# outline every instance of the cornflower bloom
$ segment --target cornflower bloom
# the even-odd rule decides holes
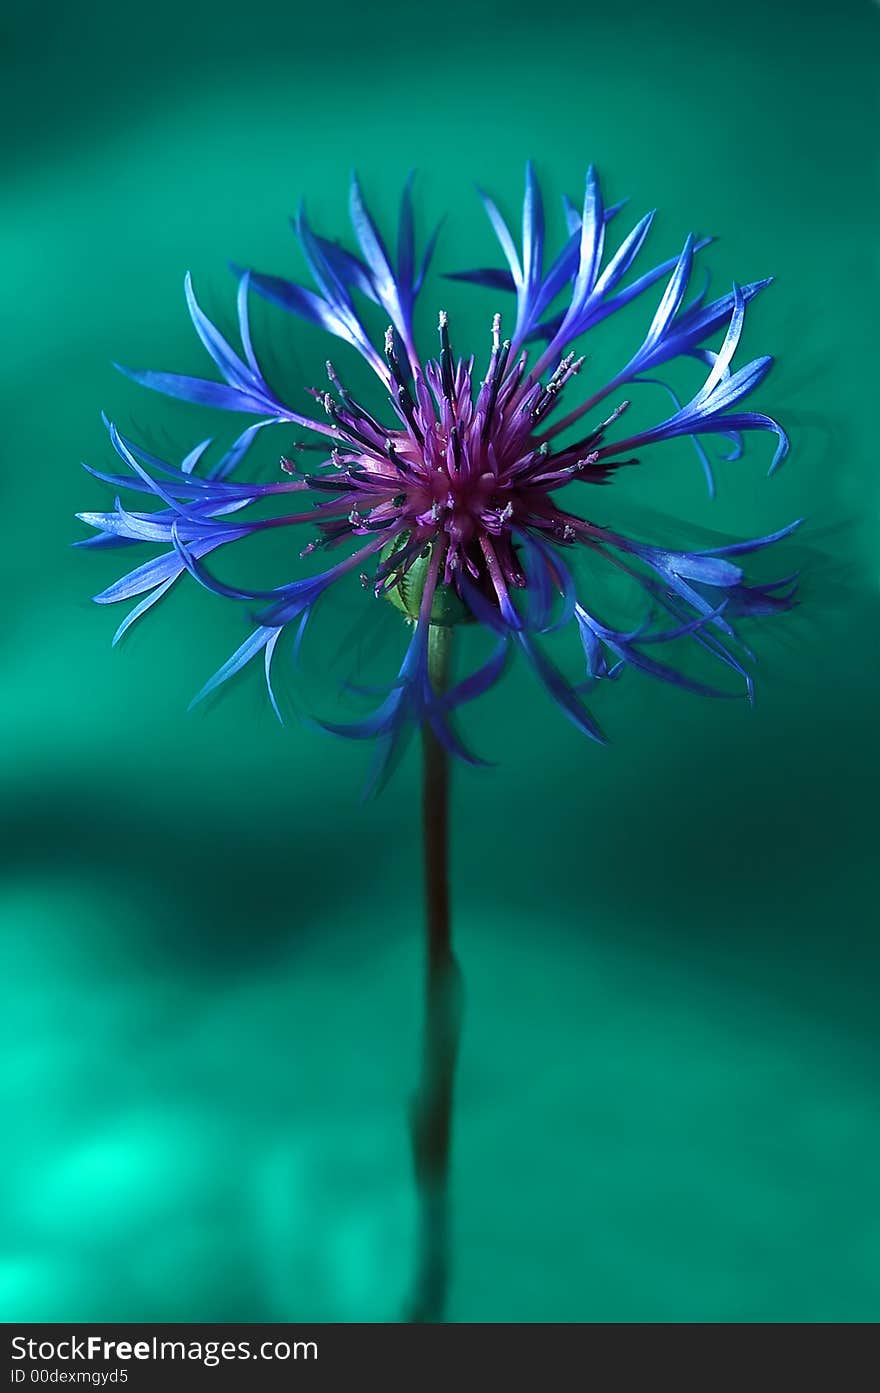
[[[237,301],[239,345],[233,346],[204,313],[186,276],[186,298],[193,325],[218,374],[213,378],[124,369],[136,382],[172,397],[254,418],[229,449],[206,468],[211,441],[201,442],[179,464],[158,458],[108,422],[110,440],[127,473],[90,471],[120,493],[130,490],[151,506],[79,514],[96,532],[84,546],[158,545],[162,550],[96,596],[98,603],[136,602],[117,630],[116,640],[186,573],[211,592],[258,608],[253,631],[194,698],[206,697],[261,654],[271,702],[281,716],[272,683],[273,661],[282,637],[293,627],[296,645],[323,594],[348,576],[393,602],[409,621],[409,632],[398,670],[374,711],[348,724],[326,723],[334,732],[378,742],[371,783],[380,781],[409,730],[425,731],[429,962],[426,1070],[414,1120],[415,1164],[423,1194],[425,1255],[416,1311],[439,1312],[445,1286],[445,1200],[452,1084],[458,1028],[446,890],[446,754],[477,762],[453,724],[453,713],[496,683],[513,649],[522,656],[566,716],[589,738],[605,739],[587,703],[592,688],[631,668],[704,695],[731,695],[730,688],[694,676],[666,655],[679,639],[700,651],[751,698],[750,654],[739,639],[741,620],[788,609],[794,601],[796,576],[758,583],[745,573],[752,556],[782,540],[799,524],[706,550],[671,550],[590,520],[590,486],[605,485],[662,441],[689,436],[713,490],[712,468],[701,437],[724,436],[730,460],[741,454],[744,433],[763,430],[774,438],[771,473],[789,450],[785,433],[772,418],[743,405],[771,368],[766,355],[734,367],[747,305],[770,281],[756,280],[709,301],[706,286],[689,296],[695,260],[709,240],[687,236],[679,255],[634,272],[654,218],[649,212],[607,254],[607,232],[623,205],[605,208],[596,172],[588,170],[581,208],[564,201],[566,235],[555,259],[545,258],[545,215],[538,180],[527,165],[520,246],[492,199],[482,196],[507,266],[456,273],[456,278],[515,296],[512,333],[503,337],[501,314],[494,314],[485,367],[454,355],[446,311],[439,312],[437,356],[423,361],[416,344],[414,311],[437,239],[417,258],[410,181],[403,189],[395,253],[390,252],[353,178],[349,206],[359,256],[316,234],[302,208],[294,224],[315,289],[254,271],[241,273]],[[301,411],[269,384],[252,342],[247,308],[254,293],[320,327],[359,352],[378,378],[384,404],[358,402],[328,361],[329,388],[312,391],[312,412]],[[269,528],[311,528],[305,551],[342,555],[324,569],[263,591],[232,586],[217,575],[215,552]],[[642,340],[616,374],[565,409],[584,361],[575,348],[594,326],[635,301],[648,306]],[[703,383],[686,402],[667,389],[673,405],[656,425],[627,432],[628,392],[683,357],[702,365]],[[646,603],[640,621],[623,625],[577,584],[571,561],[580,552],[639,587]],[[236,474],[257,434],[273,425],[307,434],[281,461],[282,477],[270,482],[240,481]],[[481,625],[492,639],[488,658],[452,682],[448,662],[451,633],[464,622]],[[548,637],[566,628],[576,633],[583,656],[583,678],[571,681],[548,651]],[[388,326],[377,344],[365,324],[364,303],[378,306]]]
[[[518,648],[569,720],[594,740],[604,737],[584,698],[591,686],[628,666],[709,696],[723,694],[657,654],[684,635],[753,692],[747,652],[738,642],[738,620],[790,606],[796,578],[750,584],[741,562],[790,533],[797,523],[769,535],[697,552],[649,545],[581,516],[568,485],[603,485],[658,441],[691,436],[711,483],[711,467],[699,436],[726,435],[738,455],[743,431],[770,431],[776,442],[771,471],[785,455],[789,443],[776,421],[741,404],[766,375],[773,361],[764,355],[732,370],[747,303],[770,282],[748,283],[707,304],[705,290],[685,303],[695,257],[705,243],[689,235],[678,257],[660,263],[623,285],[647,238],[653,214],[643,217],[609,257],[604,256],[607,229],[619,208],[604,209],[598,178],[590,169],[581,213],[565,203],[568,237],[549,269],[544,264],[544,212],[532,166],[527,167],[521,251],[492,200],[483,198],[509,268],[458,273],[459,278],[516,294],[516,316],[511,338],[501,339],[501,315],[494,316],[487,366],[479,378],[473,360],[454,357],[446,312],[439,314],[439,356],[423,363],[415,345],[413,313],[436,238],[416,265],[410,184],[402,196],[397,255],[393,260],[353,180],[350,209],[361,258],[314,234],[303,210],[295,224],[317,291],[271,276],[245,271],[238,289],[239,352],[201,311],[188,276],[185,295],[194,327],[224,381],[126,369],[137,382],[179,399],[258,417],[212,467],[202,471],[205,441],[177,465],[159,459],[109,425],[110,439],[129,474],[94,473],[117,489],[133,491],[162,506],[148,513],[123,506],[79,515],[98,532],[81,546],[157,544],[166,549],[95,596],[99,604],[138,600],[117,631],[116,640],[187,572],[215,594],[262,606],[254,630],[195,697],[204,698],[262,653],[270,698],[280,718],[271,678],[275,649],[289,625],[300,633],[324,592],[348,575],[395,601],[414,622],[405,652],[387,698],[366,719],[330,729],[380,742],[373,778],[378,779],[408,728],[427,723],[447,750],[473,761],[449,719],[455,708],[481,694],[500,676],[508,650]],[[293,311],[353,346],[375,371],[387,400],[385,415],[353,399],[329,362],[329,390],[311,392],[319,411],[309,416],[288,405],[267,382],[252,343],[247,313],[251,291]],[[304,551],[353,549],[325,570],[266,591],[237,588],[218,579],[205,561],[221,548],[268,528],[307,526],[317,531]],[[560,407],[583,363],[570,344],[661,282],[644,338],[625,366],[562,416]],[[694,396],[649,429],[620,433],[628,399],[602,414],[601,403],[684,355],[705,364],[706,377]],[[577,589],[569,558],[583,550],[636,580],[649,602],[643,622],[622,628]],[[491,632],[495,644],[488,662],[442,692],[429,677],[429,628],[473,619]],[[256,434],[271,424],[313,432],[323,458],[311,467],[283,458],[284,479],[263,484],[232,480]],[[569,683],[542,645],[541,638],[570,624],[576,628],[584,653],[584,682]],[[368,335],[355,295],[378,304],[391,321],[380,349]],[[270,499],[291,510],[270,519],[249,515],[250,506]],[[531,366],[525,344],[542,344]],[[723,330],[717,351],[705,345]]]

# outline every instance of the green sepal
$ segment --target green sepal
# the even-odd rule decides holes
[[[431,556],[431,544],[427,544],[424,552],[417,556],[396,584],[384,592],[385,597],[409,619],[414,620],[418,618]],[[430,624],[448,627],[473,622],[473,615],[452,587],[439,583],[435,590],[430,617]],[[399,535],[381,551],[381,559],[383,563],[406,545],[407,535]]]

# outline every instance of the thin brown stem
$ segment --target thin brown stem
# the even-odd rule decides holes
[[[413,1155],[419,1202],[419,1241],[415,1285],[407,1317],[411,1321],[438,1322],[443,1320],[449,1281],[449,1184],[454,1082],[462,1014],[461,974],[452,950],[450,918],[448,859],[449,825],[449,764],[447,752],[427,725],[422,732],[423,760],[423,821],[426,929],[424,1038],[420,1084],[413,1102],[411,1121]],[[429,661],[432,684],[439,691],[447,686],[452,629],[433,624],[429,631]]]

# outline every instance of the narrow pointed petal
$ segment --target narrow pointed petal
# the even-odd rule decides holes
[[[191,710],[236,674],[274,638],[276,641],[281,629],[262,626],[257,628],[204,685],[189,704]]]

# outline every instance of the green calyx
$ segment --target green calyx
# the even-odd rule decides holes
[[[418,618],[431,556],[430,544],[415,559],[392,587],[384,592],[386,598],[408,618],[414,620]],[[451,586],[438,584],[435,591],[431,609],[430,624],[449,627],[473,621],[473,616]],[[381,554],[382,562],[386,561],[405,546],[407,538],[399,536],[384,548]]]

